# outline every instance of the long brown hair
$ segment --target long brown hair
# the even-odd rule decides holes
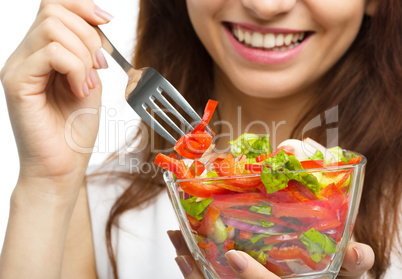
[[[358,216],[354,229],[355,240],[371,245],[376,255],[374,267],[369,272],[376,278],[382,277],[390,263],[390,250],[399,241],[398,230],[400,223],[398,214],[401,204],[401,185],[402,153],[401,146],[402,116],[401,112],[402,66],[402,3],[398,0],[383,0],[378,7],[374,16],[364,18],[360,32],[354,43],[338,63],[322,79],[320,91],[310,111],[300,119],[292,134],[292,138],[300,138],[303,128],[310,119],[335,106],[339,107],[339,145],[347,149],[354,150],[365,155],[368,160],[365,183]],[[168,79],[185,97],[196,110],[201,111],[212,94],[213,89],[212,60],[193,30],[184,0],[141,0],[137,29],[137,42],[133,64],[138,68],[147,66],[154,68]],[[110,213],[106,229],[108,252],[114,271],[114,276],[118,278],[116,261],[114,257],[111,242],[111,227],[117,225],[119,216],[130,209],[148,204],[164,187],[159,173],[157,181],[148,174],[115,172],[113,175],[126,179],[130,185],[115,203]],[[325,143],[325,127],[319,127],[311,131],[310,136]],[[142,153],[142,161],[152,163],[155,155],[150,147]],[[154,148],[158,150],[164,149],[168,144],[157,135]]]

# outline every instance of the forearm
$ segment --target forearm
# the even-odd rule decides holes
[[[39,278],[43,279],[50,278],[59,278],[61,272],[64,250],[65,240],[75,202],[74,198],[69,200],[39,192],[31,191],[32,187],[25,187],[26,185],[18,184],[15,189],[11,199],[9,220],[0,261],[0,278]],[[55,184],[50,186],[57,187]]]

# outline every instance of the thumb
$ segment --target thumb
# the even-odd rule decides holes
[[[243,251],[229,250],[225,255],[230,265],[236,274],[242,279],[250,278],[255,279],[277,279],[281,278],[268,270],[262,265],[246,253],[242,252]]]
[[[372,267],[374,263],[375,256],[372,248],[365,244],[355,242],[351,242],[347,248],[341,270],[338,275],[342,276],[359,277],[362,275]]]

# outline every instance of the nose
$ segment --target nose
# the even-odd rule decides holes
[[[262,19],[270,19],[278,15],[286,13],[292,10],[298,0],[241,0],[244,7],[255,16]]]

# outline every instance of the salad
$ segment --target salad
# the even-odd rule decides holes
[[[237,278],[223,254],[232,249],[245,251],[268,269],[279,276],[320,271],[328,267],[339,247],[349,207],[352,169],[347,166],[361,162],[361,157],[343,151],[338,147],[327,149],[311,139],[299,140],[287,140],[280,144],[276,150],[272,150],[268,135],[261,136],[247,133],[230,142],[230,153],[220,154],[211,152],[212,135],[205,131],[217,102],[208,103],[202,122],[188,135],[179,141],[175,148],[178,153],[192,160],[178,158],[177,154],[158,154],[154,163],[173,173],[177,181],[181,204],[184,210],[199,248],[221,278]]]

